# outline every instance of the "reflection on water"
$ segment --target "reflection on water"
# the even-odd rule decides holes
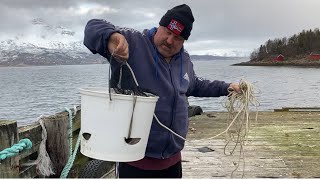
[[[79,88],[84,87],[92,87],[107,86],[108,70],[108,64],[102,65],[49,66],[43,67],[5,67],[0,68],[0,119],[6,119],[17,120],[19,125],[24,125],[36,120],[41,115],[48,115],[63,111],[65,106],[71,108],[75,105],[80,105],[80,99]],[[257,97],[260,103],[259,110],[270,110],[287,106],[296,106],[303,107],[320,106],[320,93],[319,89],[320,79],[320,70],[316,68],[271,67],[243,66],[229,66],[237,61],[224,61],[194,61],[194,67],[197,75],[204,78],[212,80],[224,80],[227,82],[239,82],[242,78],[254,84],[257,89]],[[204,111],[225,111],[223,104],[225,100],[224,97],[216,98],[198,98],[190,97],[189,101],[191,105],[200,105]]]

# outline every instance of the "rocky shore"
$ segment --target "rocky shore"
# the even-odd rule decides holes
[[[233,64],[233,66],[289,66],[308,67],[315,67],[319,68],[320,66],[320,60],[313,60],[305,58],[300,58],[302,59],[289,59],[282,61],[273,61],[269,59],[258,61],[251,60],[251,61],[244,62]]]

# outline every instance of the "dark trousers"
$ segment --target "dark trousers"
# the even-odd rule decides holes
[[[119,178],[182,178],[182,166],[181,161],[166,169],[162,170],[145,170],[137,168],[133,166],[129,165],[125,163],[119,163]]]

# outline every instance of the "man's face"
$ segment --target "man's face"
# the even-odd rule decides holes
[[[175,34],[167,28],[162,26],[159,26],[154,36],[154,42],[156,47],[160,54],[166,58],[170,58],[174,55],[178,53],[181,49],[183,45],[184,41],[184,40],[182,37]]]

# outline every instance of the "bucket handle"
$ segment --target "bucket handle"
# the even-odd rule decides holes
[[[132,112],[131,117],[128,134],[127,137],[124,138],[126,143],[130,145],[134,145],[140,142],[141,138],[131,138],[132,127],[133,121],[133,116],[135,108],[137,97],[136,95],[133,95],[133,108]],[[109,83],[108,82],[109,91],[109,95],[110,101],[112,101],[111,94],[111,85],[110,87],[111,81],[111,65],[112,59],[114,52],[114,50],[110,57],[109,71],[108,75],[108,79]],[[127,62],[125,62],[125,63],[129,69],[131,73],[137,87],[137,89],[139,89],[139,85],[136,79],[133,71]],[[120,68],[120,72],[119,79],[117,86],[119,88],[121,88],[121,83],[122,77],[123,65],[125,64],[122,64]]]
[[[129,69],[131,73],[131,74],[136,86],[136,88],[137,92],[140,88],[136,78],[135,77],[134,73],[130,66],[127,62],[128,61],[124,61],[121,65],[119,73],[119,80],[117,84],[117,86],[120,90],[121,89],[121,85],[123,69],[123,65],[126,65]],[[108,80],[109,84],[108,82],[109,95],[110,101],[112,101],[111,94],[111,66],[114,52],[114,50],[110,56],[109,67]]]
[[[139,141],[140,143],[141,138],[132,138],[131,135],[132,130],[133,118],[135,107],[137,98],[138,97],[134,95],[133,98],[133,109],[132,113],[129,127],[128,135],[129,136],[125,137],[125,142],[130,145],[134,145],[138,143]]]

